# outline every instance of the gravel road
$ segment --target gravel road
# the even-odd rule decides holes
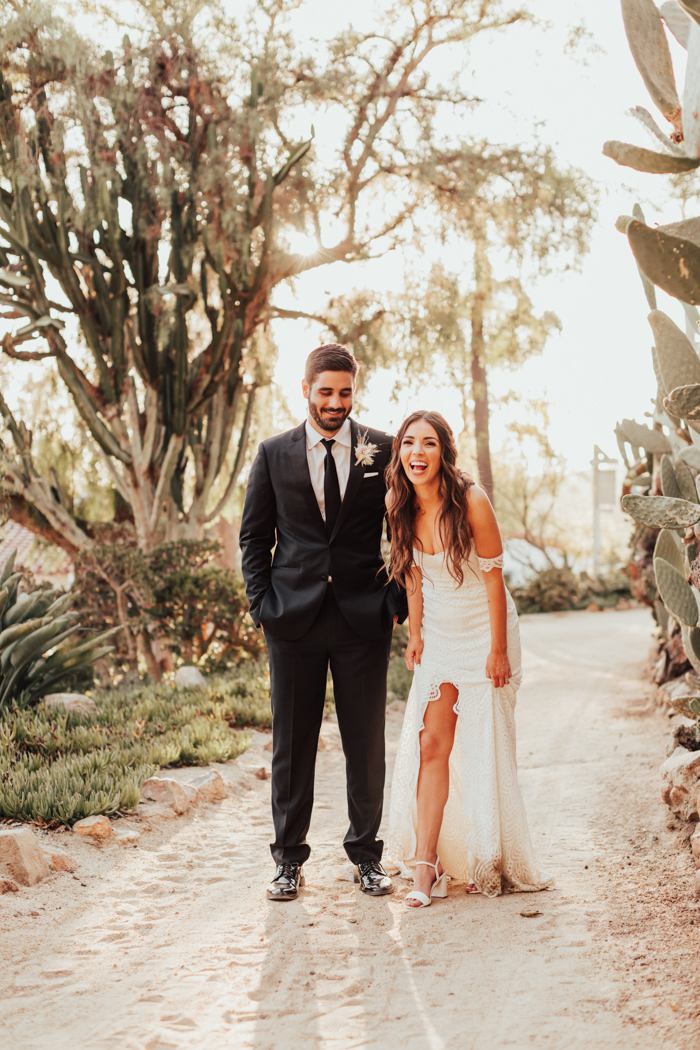
[[[231,785],[228,799],[144,831],[137,848],[97,847],[64,834],[55,838],[80,861],[78,877],[63,873],[29,890],[0,898],[0,1041],[5,1050],[231,1050],[331,1050],[500,1050],[507,1047],[561,1050],[681,1050],[698,1045],[700,991],[695,977],[700,911],[692,896],[692,869],[682,827],[667,828],[668,813],[659,801],[659,773],[670,720],[652,706],[642,673],[651,641],[651,617],[642,610],[523,617],[524,679],[517,710],[520,775],[536,851],[559,885],[554,892],[485,899],[452,886],[448,898],[418,912],[403,908],[404,881],[392,897],[368,900],[347,880],[341,841],[345,829],[344,766],[335,721],[324,721],[306,887],[297,903],[271,905],[263,897],[270,874],[269,782],[253,775],[269,765],[268,736],[255,733],[253,747],[237,761],[218,768]],[[404,706],[396,702],[388,710],[388,752],[393,761]],[[542,915],[523,918],[520,910],[534,904]],[[184,781],[195,774],[183,769],[175,774]]]

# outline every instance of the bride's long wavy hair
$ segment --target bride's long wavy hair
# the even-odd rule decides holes
[[[391,534],[391,550],[388,576],[406,588],[407,579],[413,564],[413,546],[422,546],[415,530],[418,507],[414,486],[406,474],[401,461],[402,442],[409,427],[418,420],[423,420],[433,427],[437,435],[440,449],[440,484],[439,493],[442,503],[438,523],[438,532],[446,556],[448,571],[461,587],[464,579],[463,565],[469,556],[473,541],[466,513],[468,492],[474,481],[456,466],[457,451],[452,430],[440,413],[429,411],[415,411],[403,422],[393,441],[391,460],[386,470],[387,492],[387,516]]]

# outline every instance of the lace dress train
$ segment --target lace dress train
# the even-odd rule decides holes
[[[416,790],[420,765],[420,736],[428,703],[438,698],[441,683],[452,683],[459,693],[455,707],[458,717],[450,763],[450,787],[438,844],[439,859],[452,879],[474,882],[481,892],[490,897],[506,892],[543,890],[552,885],[551,877],[537,868],[517,776],[514,708],[522,674],[517,611],[508,592],[507,651],[512,672],[510,685],[495,690],[484,671],[491,644],[489,612],[483,572],[502,565],[502,558],[485,560],[472,553],[464,568],[464,582],[460,587],[448,571],[444,553],[429,556],[415,550],[415,560],[423,575],[423,654],[410,691],[393,774],[389,817],[388,856],[407,876],[415,863],[416,839]]]

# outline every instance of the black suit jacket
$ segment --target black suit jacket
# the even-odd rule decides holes
[[[240,534],[242,569],[252,617],[258,627],[262,621],[266,632],[285,640],[299,639],[311,626],[321,606],[331,577],[336,599],[345,618],[360,635],[371,641],[390,630],[394,614],[402,621],[406,615],[405,593],[394,583],[388,583],[380,548],[385,506],[386,486],[384,472],[390,458],[392,436],[367,428],[368,440],[379,447],[371,466],[358,466],[354,450],[358,442],[358,424],[351,419],[352,448],[347,486],[333,533],[329,538],[312,486],[307,461],[305,424],[261,442],[248,481]]]

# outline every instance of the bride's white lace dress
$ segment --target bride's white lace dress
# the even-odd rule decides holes
[[[496,896],[503,892],[542,890],[553,882],[536,864],[517,776],[514,710],[517,690],[522,681],[521,654],[517,613],[511,596],[507,592],[508,614],[507,625],[508,655],[512,673],[509,685],[496,690],[484,673],[491,646],[490,620],[483,572],[503,565],[503,558],[481,560],[473,550],[464,568],[464,582],[460,587],[448,571],[444,553],[429,555],[414,550],[415,561],[423,574],[423,653],[420,666],[415,670],[393,774],[387,854],[404,872],[415,865],[416,833],[416,790],[420,764],[419,737],[428,703],[438,698],[440,683],[452,683],[458,690],[456,733],[450,761],[450,788],[438,844],[440,860],[451,877],[474,882],[484,895]]]

